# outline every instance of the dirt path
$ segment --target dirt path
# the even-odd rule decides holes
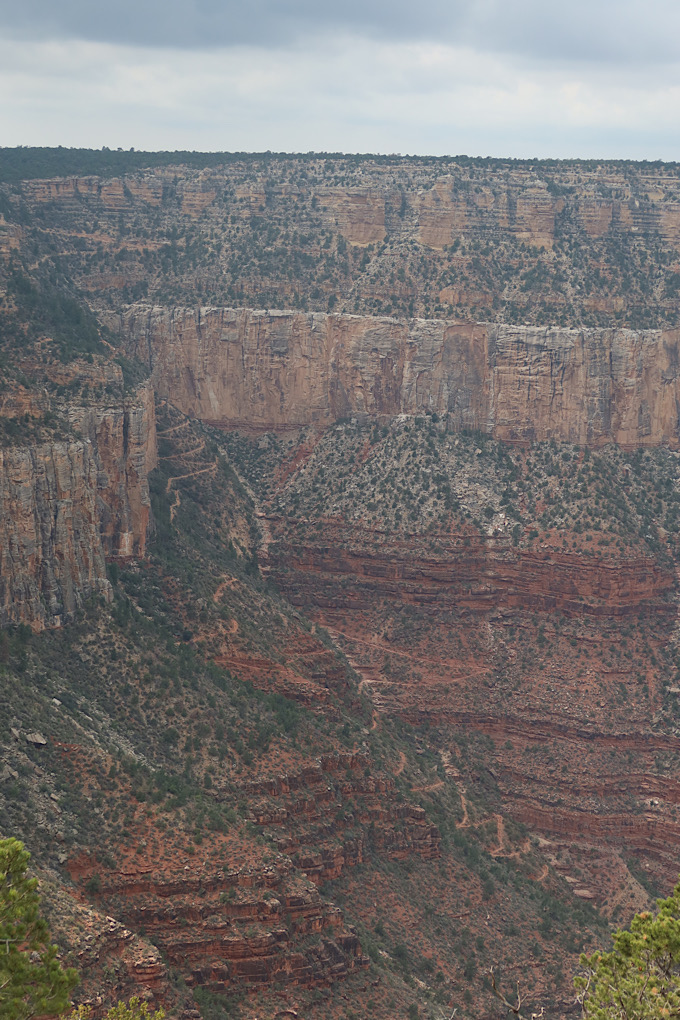
[[[367,678],[365,677],[359,681],[358,692],[361,692],[366,686],[370,689],[375,685],[390,683],[392,682],[381,679],[373,678]],[[352,667],[358,672],[356,665]]]
[[[188,478],[197,476],[201,474],[215,471],[215,463],[204,468],[198,469],[192,472],[177,476],[173,476],[168,479],[166,486],[166,493],[169,493],[174,482]]]
[[[443,780],[439,780],[435,782],[427,785],[418,786],[414,786],[411,788],[413,792],[431,792],[435,790],[439,789],[445,785]]]
[[[213,595],[213,601],[218,602],[221,598],[224,592],[229,588],[233,588],[235,585],[234,579],[230,577],[225,577],[218,585]]]
[[[498,844],[496,848],[488,850],[491,857],[518,858],[521,856],[519,851],[508,851],[506,844],[506,835],[504,821],[503,817],[499,814],[495,814],[494,817],[496,821],[497,831],[497,836]]]
[[[204,451],[205,447],[205,442],[201,442],[199,445],[189,450],[178,452],[174,452],[171,454],[159,457],[159,460],[169,459],[172,460],[180,460],[186,457],[193,456]]]
[[[489,850],[489,855],[495,858],[499,857],[520,859],[521,855],[520,851],[508,851],[506,839],[507,840],[503,816],[494,812],[493,818],[496,824],[497,836],[497,846]],[[489,818],[484,818],[474,822],[470,821],[467,802],[464,789],[459,788],[459,792],[463,813],[461,821],[456,823],[456,828],[476,828],[486,824]],[[543,875],[536,880],[540,881],[546,876]],[[547,865],[545,873],[547,875]]]
[[[371,708],[371,733],[375,729],[377,729],[378,721],[380,717],[374,705]],[[364,676],[364,680],[359,680],[359,685],[356,690],[361,694],[365,687],[370,687],[372,680],[367,680]]]
[[[463,791],[461,788],[459,791],[463,813],[463,817],[460,822],[456,822],[456,828],[465,828],[470,827],[470,821],[467,806],[467,802]]]
[[[379,720],[379,714],[374,706],[372,706],[371,719],[370,731],[372,732],[377,728]],[[360,693],[363,685],[369,685],[370,681],[363,679],[365,680],[361,680],[358,689]]]
[[[349,637],[343,634],[339,631],[335,631],[335,635],[342,637],[351,642],[363,645],[380,653],[406,659],[412,662],[429,662],[444,668],[455,665],[454,661],[448,662],[442,659],[432,658],[422,655],[413,655],[409,653],[398,650],[389,645],[382,644],[376,640],[363,639],[355,636]],[[474,675],[470,669],[466,669],[465,675]],[[331,628],[327,626],[326,628],[331,633]],[[483,671],[481,666],[479,672]]]
[[[158,431],[157,434],[160,437],[164,437],[179,430],[187,427],[188,421],[184,421],[167,429],[162,431]]]
[[[461,776],[459,772],[451,763],[451,757],[450,752],[442,749],[440,756],[446,775],[457,780],[461,779]]]
[[[170,507],[170,519],[171,523],[173,522],[177,511],[181,503],[181,497],[180,490],[176,489],[175,492],[175,501]]]
[[[376,675],[377,669],[366,664],[359,663],[353,655],[343,648],[344,653],[350,665],[359,676],[361,678],[358,685],[358,692],[360,693],[367,689],[373,703],[372,708],[370,731],[374,731],[378,726],[380,719],[380,713],[373,699],[373,685],[388,682]],[[340,633],[333,628],[326,627],[328,632],[339,647],[343,647],[339,639]]]
[[[457,769],[452,765],[450,753],[442,750],[441,759],[447,777],[456,781],[461,801],[462,817],[456,824],[456,828],[477,827],[487,823],[487,818],[474,822],[470,820],[465,790],[460,781],[462,777]],[[374,685],[391,682],[377,675],[378,669],[372,665],[361,663],[352,654],[345,650],[346,659],[361,678],[358,687],[359,693],[367,688],[372,698]],[[504,818],[497,813],[492,816],[496,823],[497,845],[488,851],[491,857],[521,858],[521,852],[508,850]],[[430,792],[442,788],[445,784],[445,780],[438,780],[432,783],[413,788],[414,792]],[[388,650],[377,642],[351,637],[351,641],[378,651]],[[393,774],[396,778],[403,773],[407,760],[404,752],[400,751],[398,764]],[[372,713],[371,731],[376,729],[380,715],[374,705]],[[336,641],[345,635],[328,626],[328,631]],[[547,865],[544,873],[536,880],[541,882],[548,872]],[[413,658],[403,653],[395,653],[406,658]]]
[[[272,538],[271,529],[266,514],[260,510],[256,510],[255,515],[261,527],[261,544],[258,553],[259,559],[266,564],[268,556],[268,549],[272,542]]]
[[[502,817],[498,814],[494,814],[494,819],[496,823],[497,835],[497,847],[489,849],[489,855],[495,857],[503,855],[505,848],[505,831]]]

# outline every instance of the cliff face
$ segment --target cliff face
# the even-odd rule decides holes
[[[680,240],[680,198],[674,173],[661,169],[640,176],[636,167],[629,175],[611,167],[608,175],[591,167],[538,167],[514,170],[486,168],[483,177],[476,177],[453,161],[447,172],[431,167],[403,164],[386,171],[367,163],[363,168],[347,168],[343,183],[330,183],[326,169],[319,167],[326,180],[310,182],[307,176],[296,179],[286,176],[287,168],[270,161],[268,168],[261,167],[253,180],[252,168],[244,166],[198,171],[181,168],[157,168],[108,179],[92,175],[25,181],[22,185],[23,198],[32,206],[58,203],[76,214],[81,203],[97,201],[105,211],[118,212],[137,202],[154,208],[177,196],[182,213],[194,218],[230,197],[231,188],[248,213],[259,213],[284,199],[303,201],[312,193],[324,226],[335,228],[352,244],[380,243],[387,237],[404,234],[431,248],[442,248],[464,234],[510,236],[537,246],[550,247],[563,231],[565,208],[588,237],[594,239],[610,234],[652,234],[676,246]]]
[[[99,527],[105,555],[118,557],[143,556],[151,522],[148,475],[157,464],[154,394],[152,386],[146,383],[138,388],[133,399],[121,407],[73,408],[70,413],[72,422],[88,444],[93,447],[97,460],[98,513]]]
[[[163,185],[161,180],[143,178],[139,179],[116,178],[105,180],[95,176],[73,177],[27,182],[27,192],[36,203],[64,203],[76,210],[83,200],[96,199],[106,208],[113,211],[119,211],[127,206],[130,201],[137,198],[153,206],[158,205],[162,199]]]
[[[323,542],[306,547],[297,537],[292,545],[274,544],[268,562],[291,603],[330,607],[338,605],[360,611],[368,610],[376,603],[385,599],[411,606],[436,606],[453,612],[477,614],[498,610],[526,610],[561,613],[570,618],[623,618],[636,615],[653,604],[656,614],[670,617],[677,611],[674,605],[663,601],[673,590],[676,578],[670,569],[665,570],[650,557],[613,563],[601,557],[590,562],[581,555],[553,550],[511,550],[492,539],[464,546],[452,542],[448,536],[439,537],[439,555],[419,548],[413,536],[394,542],[382,534],[379,549],[371,546],[377,535],[354,522],[347,528],[329,520],[325,524]],[[345,577],[352,577],[352,585],[339,594],[337,589]],[[272,528],[279,529],[283,522],[271,519]]]
[[[598,452],[541,444],[512,448],[479,435],[454,435],[447,422],[424,417],[386,420],[380,429],[358,422],[305,430],[300,440],[225,433],[224,446],[262,492],[262,520],[267,542],[259,560],[279,591],[340,643],[370,696],[376,720],[399,717],[428,730],[427,745],[439,749],[443,774],[473,794],[486,768],[502,810],[551,841],[556,856],[566,850],[582,872],[577,888],[597,903],[615,904],[614,884],[602,889],[599,868],[615,875],[621,853],[639,855],[662,889],[674,881],[680,836],[676,815],[680,794],[674,762],[678,738],[674,657],[677,637],[676,504],[680,515],[676,452],[663,448],[625,452],[612,444]],[[464,741],[480,740],[482,764],[465,764]]]
[[[147,472],[156,465],[154,398],[152,388],[146,383],[121,407],[70,408],[70,418],[82,438],[0,450],[0,624],[27,623],[37,629],[62,623],[91,595],[111,596],[105,563],[106,556],[125,557],[144,554],[151,519]]]
[[[308,987],[327,985],[369,965],[355,930],[347,925],[339,908],[320,893],[318,888],[375,855],[385,860],[436,860],[441,856],[439,831],[426,818],[422,808],[396,802],[394,780],[370,775],[371,760],[365,754],[340,753],[322,756],[299,771],[274,774],[263,780],[245,782],[241,791],[248,800],[249,822],[265,835],[277,854],[266,862],[253,857],[253,846],[241,845],[239,854],[221,835],[214,835],[200,858],[186,865],[186,852],[171,857],[148,846],[156,838],[152,828],[145,831],[141,849],[116,847],[117,866],[102,878],[99,903],[120,916],[133,931],[143,929],[190,986],[204,985],[218,991],[271,985]],[[81,854],[69,861],[68,870],[77,885],[83,886],[99,869],[97,858]]]
[[[323,901],[312,884],[288,865],[264,868],[244,867],[210,873],[205,866],[193,871],[178,864],[161,872],[145,862],[126,861],[123,871],[109,876],[100,896],[105,904],[114,899],[130,928],[147,931],[166,959],[181,972],[190,987],[204,985],[223,992],[236,987],[265,985],[319,986],[342,978],[352,971],[369,965],[355,932],[347,928],[338,907]],[[75,880],[81,882],[92,874],[97,862],[82,858],[73,862],[69,869]],[[143,977],[140,982],[148,988],[151,983]]]
[[[505,440],[523,442],[551,439],[596,445],[613,441],[627,447],[678,444],[680,383],[679,331],[574,330],[489,324],[460,324],[452,321],[379,319],[319,313],[271,312],[210,308],[169,310],[135,305],[110,323],[123,331],[129,350],[149,363],[157,389],[186,413],[220,425],[243,425],[264,429],[327,423],[351,415],[451,414],[458,428],[478,429]]]

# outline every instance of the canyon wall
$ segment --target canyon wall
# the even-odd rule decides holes
[[[311,193],[316,199],[315,207],[325,227],[336,229],[354,246],[382,242],[386,237],[408,235],[429,248],[442,248],[461,236],[510,236],[536,246],[550,248],[564,226],[560,221],[567,207],[580,230],[590,239],[611,235],[654,235],[676,246],[680,240],[680,198],[674,173],[662,167],[644,172],[632,163],[628,173],[620,167],[601,168],[578,164],[558,166],[486,166],[482,177],[453,160],[447,168],[410,163],[388,168],[367,162],[361,167],[346,166],[344,174],[333,183],[321,159],[316,180],[290,173],[291,166],[269,161],[255,170],[244,164],[196,170],[183,166],[150,168],[110,179],[94,175],[29,180],[22,182],[22,196],[31,208],[53,204],[77,214],[84,203],[96,202],[104,211],[119,212],[133,205],[155,208],[172,199],[184,214],[195,219],[212,207],[220,207],[233,191],[241,206],[240,215],[258,214],[286,199],[303,200]]]
[[[677,328],[680,287],[680,188],[677,172],[669,165],[570,163],[528,163],[447,159],[263,158],[234,159],[202,168],[184,165],[144,167],[113,179],[94,175],[25,180],[13,190],[0,184],[7,223],[0,222],[0,254],[29,242],[41,247],[54,230],[74,281],[100,311],[142,300],[155,304],[288,308],[404,317],[451,318],[570,327]],[[28,216],[41,224],[40,237],[32,237]]]
[[[397,536],[361,525],[361,521],[316,517],[310,523],[272,515],[267,522],[272,540],[262,561],[265,571],[285,597],[330,633],[341,645],[371,696],[375,713],[406,719],[416,726],[441,727],[442,739],[451,734],[450,757],[461,758],[460,735],[488,738],[485,762],[507,814],[577,854],[579,843],[602,854],[639,856],[663,888],[676,880],[680,833],[676,812],[680,791],[673,769],[665,773],[665,756],[675,756],[680,746],[677,725],[663,729],[664,684],[670,683],[662,657],[677,624],[674,570],[644,556],[613,560],[611,551],[567,551],[545,541],[536,549],[514,549],[491,537],[464,540],[447,529],[437,534]],[[462,777],[444,753],[442,760],[448,775],[462,783]]]
[[[109,324],[123,334],[128,349],[150,365],[156,390],[186,413],[218,425],[268,429],[313,424],[324,425],[343,417],[427,413],[450,414],[459,429],[478,429],[506,441],[525,442],[550,439],[596,445],[614,442],[626,447],[661,445],[678,446],[680,394],[679,330],[573,329],[462,323],[449,320],[404,320],[328,314],[219,308],[168,309],[137,305],[109,318]]]
[[[0,625],[27,623],[36,629],[59,624],[70,617],[85,599],[97,594],[110,597],[111,587],[106,575],[105,557],[143,556],[151,523],[148,474],[156,464],[156,439],[153,389],[146,382],[121,406],[72,407],[69,413],[75,436],[71,439],[28,446],[5,447],[0,452]]]

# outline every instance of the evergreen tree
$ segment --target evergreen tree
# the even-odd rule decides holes
[[[57,948],[49,943],[49,935],[46,922],[40,917],[39,908],[38,880],[27,876],[30,855],[18,839],[0,839],[0,1017],[4,1020],[27,1020],[38,1015],[56,1015],[68,1005],[70,992],[77,982],[77,974],[73,969],[64,970],[57,959]]]
[[[619,930],[613,934],[613,950],[580,957],[583,970],[574,980],[585,1020],[664,1020],[680,1016],[680,882],[669,898],[657,900],[657,913],[645,912],[635,916],[628,930]]]

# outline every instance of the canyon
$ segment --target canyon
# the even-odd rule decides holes
[[[567,838],[571,845],[609,847],[612,854],[641,852],[646,867],[665,884],[674,880],[679,836],[675,811],[680,792],[668,767],[678,752],[673,685],[677,614],[677,576],[671,561],[662,562],[634,533],[626,507],[590,520],[599,544],[593,546],[572,506],[632,483],[625,454],[614,476],[609,477],[611,452],[604,452],[587,481],[588,490],[569,503],[572,480],[585,480],[589,462],[581,449],[560,466],[560,484],[554,483],[556,446],[545,445],[547,464],[537,472],[530,453],[512,447],[513,487],[523,494],[519,510],[498,500],[508,485],[495,462],[504,444],[456,433],[452,425],[421,418],[371,434],[371,426],[337,427],[334,440],[318,440],[294,472],[268,483],[266,467],[252,475],[263,483],[269,538],[264,565],[286,597],[326,627],[343,648],[371,694],[377,711],[433,727],[433,742],[447,762],[460,754],[446,733],[476,733],[491,738],[486,762],[509,813],[550,840]],[[381,479],[405,478],[404,452],[417,465],[435,464],[439,487],[470,473],[459,491],[469,493],[476,477],[484,488],[481,505],[490,511],[471,525],[472,512],[440,513],[441,493],[434,493],[429,473],[411,483],[409,527],[394,526],[380,506]],[[545,509],[531,536],[526,519],[528,498],[544,489]],[[348,485],[349,470],[353,485],[343,506],[331,506],[334,493]],[[653,484],[663,477],[660,466],[649,474]],[[670,457],[669,478],[677,478],[675,458]]]
[[[574,1011],[570,974],[582,949],[605,944],[609,925],[627,920],[675,882],[680,845],[679,378],[677,299],[680,191],[676,169],[660,166],[329,158],[235,157],[222,165],[146,167],[109,178],[91,172],[0,183],[0,333],[5,379],[0,401],[0,668],[5,711],[0,720],[0,827],[25,839],[36,859],[54,936],[83,979],[78,994],[99,1015],[115,1000],[138,992],[179,1020],[222,1015],[390,1018],[414,1007],[433,1015],[495,1016],[487,969],[527,982],[538,1005],[561,1017]]]

